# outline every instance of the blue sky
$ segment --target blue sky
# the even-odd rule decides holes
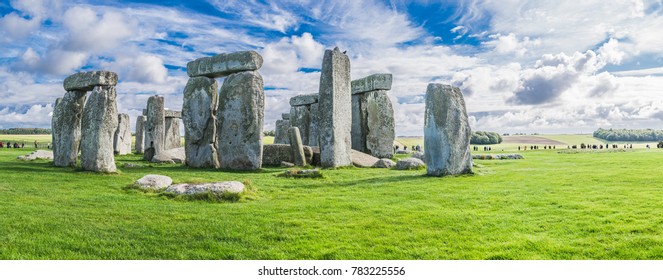
[[[266,60],[261,70],[266,88],[265,129],[272,129],[280,114],[289,110],[288,99],[294,95],[317,92],[323,51],[338,46],[350,55],[353,80],[375,73],[393,73],[394,81],[390,96],[394,105],[398,135],[423,135],[423,97],[428,83],[446,83],[460,87],[465,97],[473,129],[513,133],[588,133],[599,127],[663,128],[663,35],[663,6],[660,1],[520,1],[516,0],[418,1],[309,1],[305,0],[283,1],[113,1],[5,0],[0,4],[0,127],[49,127],[54,100],[64,94],[62,80],[75,72],[101,69],[115,71],[120,75],[118,106],[121,112],[129,113],[133,119],[141,112],[149,95],[164,94],[168,108],[181,109],[183,88],[187,80],[185,68],[187,62],[199,57],[242,50],[256,50]]]

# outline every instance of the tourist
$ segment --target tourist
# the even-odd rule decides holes
[[[38,149],[38,143],[35,139],[34,144],[35,149]]]
[[[1,148],[5,147],[3,146],[3,142],[0,142],[0,148]]]
[[[26,144],[22,143],[21,144],[21,148],[24,148],[24,145]]]

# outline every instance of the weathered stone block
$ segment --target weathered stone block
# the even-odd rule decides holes
[[[319,102],[318,101],[318,94],[305,94],[301,95],[298,95],[291,98],[289,102],[290,106],[297,106],[308,105]]]
[[[306,166],[306,161],[304,153],[303,146],[300,135],[298,127],[291,127],[289,130],[289,136],[291,148],[293,154],[294,164],[298,166]]]
[[[262,76],[256,71],[248,71],[229,75],[224,81],[220,91],[219,104],[217,112],[217,126],[218,152],[220,167],[225,169],[248,170],[255,170],[261,168],[262,158],[262,145],[264,114],[264,85]]]
[[[145,120],[145,116],[141,115],[139,116],[138,116],[136,120],[135,131],[135,152],[136,154],[140,154],[144,153],[144,138],[145,132],[144,134]]]
[[[173,149],[181,147],[180,118],[174,118],[168,117],[170,118],[165,118],[165,150]]]
[[[395,138],[395,127],[393,107],[391,101],[388,96],[386,91],[380,90],[364,93],[361,97],[361,106],[365,121],[363,123],[365,131],[365,138],[366,152],[378,158],[389,158],[393,157],[393,142]]]
[[[319,134],[320,158],[322,167],[331,167],[348,166],[352,164],[351,157],[351,114],[350,67],[350,59],[337,48],[333,50],[326,50],[323,61],[321,73],[319,96],[319,111],[318,118]]]
[[[184,98],[182,115],[185,131],[185,142],[186,164],[191,167],[201,168],[206,167],[219,168],[218,156],[216,148],[217,143],[216,126],[216,112],[218,104],[218,84],[214,79],[205,77],[194,77],[189,79],[184,90]]]
[[[130,126],[130,120],[129,115],[125,114],[119,114],[117,117],[118,121],[118,125],[114,135],[114,153],[118,155],[123,155],[131,153],[131,142],[132,140]]]
[[[377,90],[390,90],[392,83],[392,74],[375,74],[359,79],[351,81],[352,94],[357,94]]]
[[[292,150],[290,145],[284,144],[268,144],[263,146],[263,166],[280,166],[282,162],[294,162]],[[303,146],[304,153],[307,164],[313,164],[313,148],[308,146]]]
[[[288,113],[284,113],[281,115],[283,120],[289,120],[290,118],[290,114]]]
[[[85,170],[100,172],[115,172],[116,168],[114,159],[113,138],[118,125],[117,118],[116,90],[114,86],[97,86],[93,90],[85,106],[81,123],[82,127],[81,148],[81,167]]]
[[[167,118],[182,118],[182,113],[181,111],[165,110],[164,113],[164,117]]]
[[[52,128],[53,140],[54,164],[56,166],[67,167],[65,166],[75,167],[77,162],[81,138],[81,124],[84,106],[86,98],[86,92],[82,91],[68,91],[58,103],[56,100],[56,105],[53,112]]]
[[[461,92],[459,88],[440,84],[429,84],[427,89],[426,96],[424,137],[424,144],[425,148],[424,152],[427,172],[428,175],[439,176],[460,174],[472,172],[472,158],[470,152],[470,142],[471,133],[465,103]]]
[[[318,124],[319,104],[315,103],[310,105],[309,112],[309,121],[308,134],[307,139],[308,137],[308,143],[306,143],[310,146],[319,146],[318,141],[319,136],[318,131]]]
[[[156,95],[148,98],[145,131],[145,152],[143,158],[145,160],[150,161],[154,155],[159,153],[165,150],[165,129],[164,106],[164,100],[163,96]]]
[[[308,143],[309,139],[309,131],[308,131],[310,124],[310,115],[309,106],[292,106],[290,112],[290,127],[298,127],[300,131],[300,134],[304,143]]]
[[[113,86],[117,85],[118,80],[118,76],[116,73],[108,71],[92,71],[88,72],[80,72],[67,77],[64,81],[64,89],[67,91],[91,91],[96,86]]]
[[[275,133],[274,144],[290,144],[289,135],[288,137],[288,132],[291,126],[290,125],[290,121],[288,120],[277,120],[276,122]]]
[[[189,77],[204,76],[212,78],[221,77],[234,73],[245,71],[252,71],[260,69],[263,63],[263,59],[260,54],[254,51],[239,51],[241,52],[226,53],[208,57],[200,58],[190,62],[187,65],[187,73]]]

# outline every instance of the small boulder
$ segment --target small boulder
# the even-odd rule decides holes
[[[373,167],[379,160],[379,159],[370,155],[356,150],[352,150],[351,156],[353,165],[357,167]]]
[[[146,175],[135,182],[138,185],[142,188],[147,189],[160,190],[164,189],[168,187],[172,184],[172,179],[167,176],[150,174]]]
[[[417,169],[418,169],[425,166],[425,163],[421,160],[417,158],[409,157],[411,158],[407,158],[399,160],[396,164],[396,169],[400,170]]]
[[[282,161],[280,165],[282,167],[293,167],[296,166],[292,163],[284,161]]]
[[[410,154],[410,152],[405,150],[396,150],[396,154]]]
[[[375,168],[391,168],[397,165],[396,164],[396,163],[390,159],[384,158],[379,160],[372,166]]]

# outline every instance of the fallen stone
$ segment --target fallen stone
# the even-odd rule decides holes
[[[379,160],[379,158],[374,157],[368,154],[363,153],[359,151],[353,150],[352,151],[352,162],[354,166],[359,167],[373,167]]]
[[[203,168],[219,168],[218,156],[216,148],[217,143],[216,126],[216,112],[218,104],[218,84],[215,79],[204,77],[195,77],[189,79],[184,90],[184,98],[182,115],[185,131],[185,141],[186,163],[188,167]]]
[[[410,158],[401,159],[396,162],[396,169],[400,170],[417,169],[418,169],[425,166],[425,163],[419,159],[410,157]]]
[[[283,162],[294,162],[294,158],[292,152],[292,150],[289,144],[268,144],[263,146],[263,166],[279,166]],[[307,164],[312,164],[313,160],[313,151],[312,147],[307,146],[303,146],[304,153]]]
[[[352,120],[350,82],[350,62],[348,57],[337,48],[333,50],[326,50],[324,55],[321,72],[319,92],[319,111],[318,118],[320,157],[321,166],[326,168],[333,167],[348,166],[352,164],[351,153],[351,128]]]
[[[29,154],[24,156],[20,156],[16,158],[19,160],[30,161],[38,159],[51,160],[54,158],[53,151],[37,150]]]
[[[135,168],[140,167],[139,165],[131,163],[124,163],[122,166],[126,168]]]
[[[410,151],[404,150],[398,149],[400,150],[396,150],[396,154],[410,154]]]
[[[81,167],[85,170],[99,172],[116,172],[116,167],[114,157],[113,138],[118,125],[117,118],[116,90],[114,86],[105,87],[99,86],[94,88],[84,107],[81,125]]]
[[[301,95],[298,95],[291,98],[290,98],[289,102],[290,106],[300,106],[313,104],[318,102],[318,94],[305,94]]]
[[[68,91],[64,96],[56,105],[53,112],[52,121],[53,149],[54,153],[53,158],[55,166],[66,167],[66,166],[75,167],[79,153],[81,138],[81,124],[83,116],[83,112],[86,99],[86,92],[82,91]]]
[[[131,153],[131,143],[132,139],[130,127],[130,120],[129,115],[125,114],[120,114],[117,116],[118,120],[118,126],[115,132],[114,137],[114,153],[118,155],[123,155]]]
[[[384,158],[379,160],[372,166],[375,168],[391,168],[395,166],[396,164],[395,162],[389,159]]]
[[[280,165],[280,167],[294,167],[295,165],[295,164],[288,162],[282,161]]]
[[[511,160],[524,159],[523,155],[517,154],[499,154],[495,155],[489,154],[478,154],[476,155],[472,155],[473,160],[474,159],[485,160],[491,160],[495,159],[504,160]]]
[[[172,180],[169,176],[159,175],[150,174],[144,176],[136,181],[135,183],[142,188],[148,189],[159,190],[165,189],[172,184]]]
[[[293,178],[322,178],[323,176],[321,171],[317,169],[311,169],[309,170],[287,170],[277,175],[278,177]]]
[[[226,181],[224,182],[207,183],[199,184],[178,184],[169,186],[165,191],[166,192],[182,195],[193,195],[201,193],[206,193],[210,192],[216,194],[221,194],[225,193],[238,194],[242,192],[245,188],[244,184],[240,182],[236,181]]]
[[[68,76],[64,81],[64,89],[67,91],[89,91],[93,90],[97,86],[117,86],[118,76],[116,73],[108,71],[91,71],[89,72],[81,72]]]
[[[151,161],[151,162],[156,163],[185,163],[186,161],[186,157],[185,148],[181,147],[182,148],[178,148],[166,150],[154,155]]]
[[[440,176],[470,173],[472,172],[472,158],[470,152],[470,143],[471,131],[469,123],[464,100],[461,92],[459,88],[440,84],[429,84],[426,93],[426,99],[424,137],[425,155],[427,174],[433,176]]]
[[[371,91],[380,90],[390,90],[392,83],[392,74],[375,74],[359,79],[351,81],[352,94],[358,94]]]
[[[239,170],[255,170],[260,168],[262,164],[262,145],[264,117],[264,85],[262,76],[256,71],[249,71],[232,74],[226,77],[220,91],[219,106],[217,112],[217,119],[218,155],[220,168]]]
[[[260,54],[254,51],[239,51],[241,52],[226,53],[220,54],[210,57],[199,58],[193,61],[187,63],[187,73],[189,77],[204,76],[212,78],[222,77],[234,73],[246,71],[252,71],[260,69],[263,63],[263,59]]]

